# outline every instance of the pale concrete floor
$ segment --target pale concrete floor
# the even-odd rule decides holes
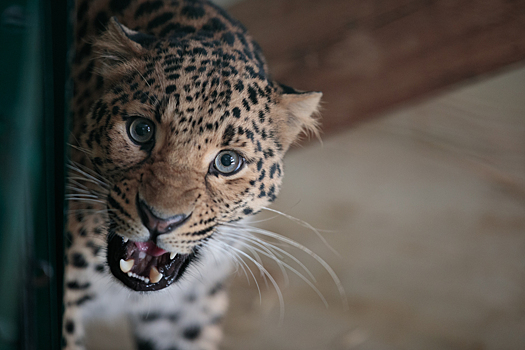
[[[253,280],[249,286],[242,271],[231,285],[231,307],[226,323],[226,337],[222,348],[226,350],[311,350],[406,350],[446,350],[525,349],[525,68],[517,68],[508,73],[473,83],[437,97],[409,106],[334,137],[326,138],[323,145],[314,142],[303,148],[292,151],[286,159],[285,182],[280,197],[273,207],[301,219],[322,230],[327,241],[341,254],[339,258],[329,250],[314,233],[289,220],[277,218],[261,223],[263,227],[291,238],[323,257],[336,272],[346,291],[349,307],[346,311],[331,277],[313,258],[295,249],[289,250],[305,264],[318,280],[316,285],[329,304],[328,309],[310,286],[291,274],[288,288],[278,267],[270,263],[266,266],[279,283],[284,296],[284,320],[280,322],[280,308],[274,287],[266,288],[261,277],[262,303]],[[91,349],[129,349],[119,334],[115,343],[109,342],[109,335],[98,330],[96,339],[92,339]],[[294,268],[301,269],[290,259],[286,259]],[[122,328],[113,326],[113,330],[121,334]]]
[[[336,272],[343,284],[348,297],[349,309],[345,311],[329,274],[309,256],[293,250],[318,278],[318,287],[330,304],[327,309],[309,285],[294,277],[289,288],[281,286],[284,295],[285,319],[279,324],[279,304],[273,288],[263,287],[261,304],[254,282],[249,287],[243,274],[236,278],[232,288],[232,305],[226,327],[225,349],[278,349],[282,350],[359,349],[525,349],[525,68],[520,68],[490,79],[484,79],[442,95],[390,113],[382,118],[339,135],[294,151],[287,157],[283,190],[274,207],[324,230],[323,235],[340,254],[339,259],[310,231],[286,219],[275,219],[261,224],[265,227],[292,238],[322,256]],[[283,283],[279,269],[274,265],[269,271]]]

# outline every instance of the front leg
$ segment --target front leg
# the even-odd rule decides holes
[[[183,289],[185,294],[178,295],[166,293],[161,297],[143,301],[132,315],[132,325],[138,350],[215,350],[219,348],[219,344],[222,338],[222,331],[221,322],[228,305],[228,297],[222,280],[211,285],[195,286],[188,290]]]
[[[82,280],[77,272],[75,268],[68,266],[66,268],[66,280],[64,294],[64,311],[62,325],[62,350],[81,350],[85,349],[84,343],[85,331],[82,316],[82,307],[91,300],[94,296],[90,289],[90,283]]]
[[[100,281],[107,273],[107,268],[104,261],[102,245],[103,239],[102,229],[95,224],[101,222],[100,218],[79,215],[77,210],[77,215],[69,215],[65,239],[66,243],[64,279],[64,311],[62,325],[62,350],[80,350],[85,349],[84,341],[85,337],[85,326],[83,320],[83,310],[97,298],[96,288],[93,283],[94,279]]]

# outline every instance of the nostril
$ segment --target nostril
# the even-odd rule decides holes
[[[143,224],[147,229],[151,231],[153,229],[157,226],[158,220],[157,218],[151,211],[144,201],[140,200],[139,201],[137,197],[137,207],[139,214],[140,217]]]
[[[182,224],[188,216],[183,214],[178,214],[165,219],[160,219],[157,224],[157,230],[161,233],[167,233],[171,231]]]

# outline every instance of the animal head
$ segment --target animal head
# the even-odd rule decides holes
[[[81,142],[90,152],[90,159],[96,171],[111,182],[107,203],[113,242],[109,243],[109,259],[112,272],[129,286],[138,290],[160,289],[177,279],[195,250],[213,235],[219,225],[235,221],[259,211],[277,197],[283,176],[283,155],[303,131],[317,133],[316,113],[321,93],[303,93],[279,84],[269,78],[265,64],[254,44],[242,36],[234,36],[233,42],[199,34],[161,39],[129,29],[113,18],[106,31],[94,45],[99,55],[96,67],[104,83],[104,92],[90,111]],[[158,258],[161,280],[155,283],[156,275],[135,269],[137,256],[141,251]],[[130,259],[135,270],[128,271]]]

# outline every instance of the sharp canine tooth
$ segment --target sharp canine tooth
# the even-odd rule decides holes
[[[170,255],[170,260],[173,260],[177,255],[177,253],[173,252],[171,252]]]
[[[134,264],[134,260],[132,259],[130,259],[126,261],[123,259],[121,259],[120,262],[120,270],[121,268],[122,272],[127,273],[131,270]]]
[[[129,240],[129,238],[124,237],[123,239],[124,243],[127,243]]]
[[[156,267],[152,266],[150,270],[149,277],[149,278],[152,283],[156,283],[160,281],[160,280],[163,276],[157,269]]]

